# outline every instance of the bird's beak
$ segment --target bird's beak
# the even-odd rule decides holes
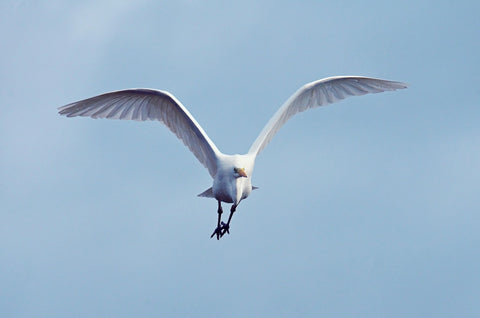
[[[244,168],[236,168],[235,170],[241,177],[245,177],[246,179],[247,175]]]

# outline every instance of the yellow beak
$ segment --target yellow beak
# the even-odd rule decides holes
[[[241,177],[245,177],[246,179],[247,175],[244,168],[235,168],[235,172],[239,174]]]

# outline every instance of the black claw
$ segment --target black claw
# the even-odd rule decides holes
[[[221,222],[222,227],[222,231],[221,236],[222,236],[226,233],[230,234],[229,231],[229,226],[230,228],[229,224],[227,224],[223,222]]]
[[[229,229],[230,228],[229,224],[225,223],[222,221],[220,226],[216,228],[214,232],[212,233],[211,237],[212,239],[215,235],[217,236],[217,240],[219,240],[219,238],[224,237],[222,236],[226,233],[230,234]]]
[[[212,239],[215,235],[216,233],[217,237],[217,240],[219,240],[219,239],[222,235],[222,227],[217,227],[213,233],[212,233],[211,237]]]

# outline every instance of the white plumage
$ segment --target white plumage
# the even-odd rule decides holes
[[[241,200],[245,199],[252,192],[251,176],[253,171],[256,158],[286,121],[296,114],[305,110],[337,102],[347,97],[407,88],[407,84],[398,82],[372,78],[355,76],[341,76],[326,78],[306,84],[297,91],[283,104],[266,125],[245,155],[228,155],[221,153],[186,108],[169,92],[151,89],[129,89],[111,92],[69,104],[59,108],[59,113],[68,117],[82,116],[96,118],[125,119],[142,121],[149,120],[157,120],[165,124],[192,152],[195,156],[208,170],[213,179],[213,186],[198,196],[213,197],[218,201],[218,218],[217,227],[212,235],[216,235],[218,239],[229,231],[231,218]],[[232,203],[228,223],[221,222],[222,207],[221,202]]]

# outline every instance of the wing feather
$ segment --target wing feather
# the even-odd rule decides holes
[[[373,78],[354,76],[338,76],[323,79],[306,84],[291,96],[279,109],[268,122],[250,148],[249,154],[258,155],[266,146],[281,127],[294,115],[305,110],[331,104],[339,101],[351,96],[358,96],[370,93],[378,93],[386,91],[392,91],[406,88],[408,85],[404,83]]]
[[[205,132],[188,111],[172,94],[164,91],[149,89],[126,89],[107,93],[83,100],[69,104],[59,108],[59,114],[69,117],[81,116],[86,117],[131,120],[143,121],[150,120],[158,120],[167,126],[192,152],[196,157],[208,170],[210,175],[214,177],[217,171],[217,158],[219,151],[215,145],[209,138]]]

